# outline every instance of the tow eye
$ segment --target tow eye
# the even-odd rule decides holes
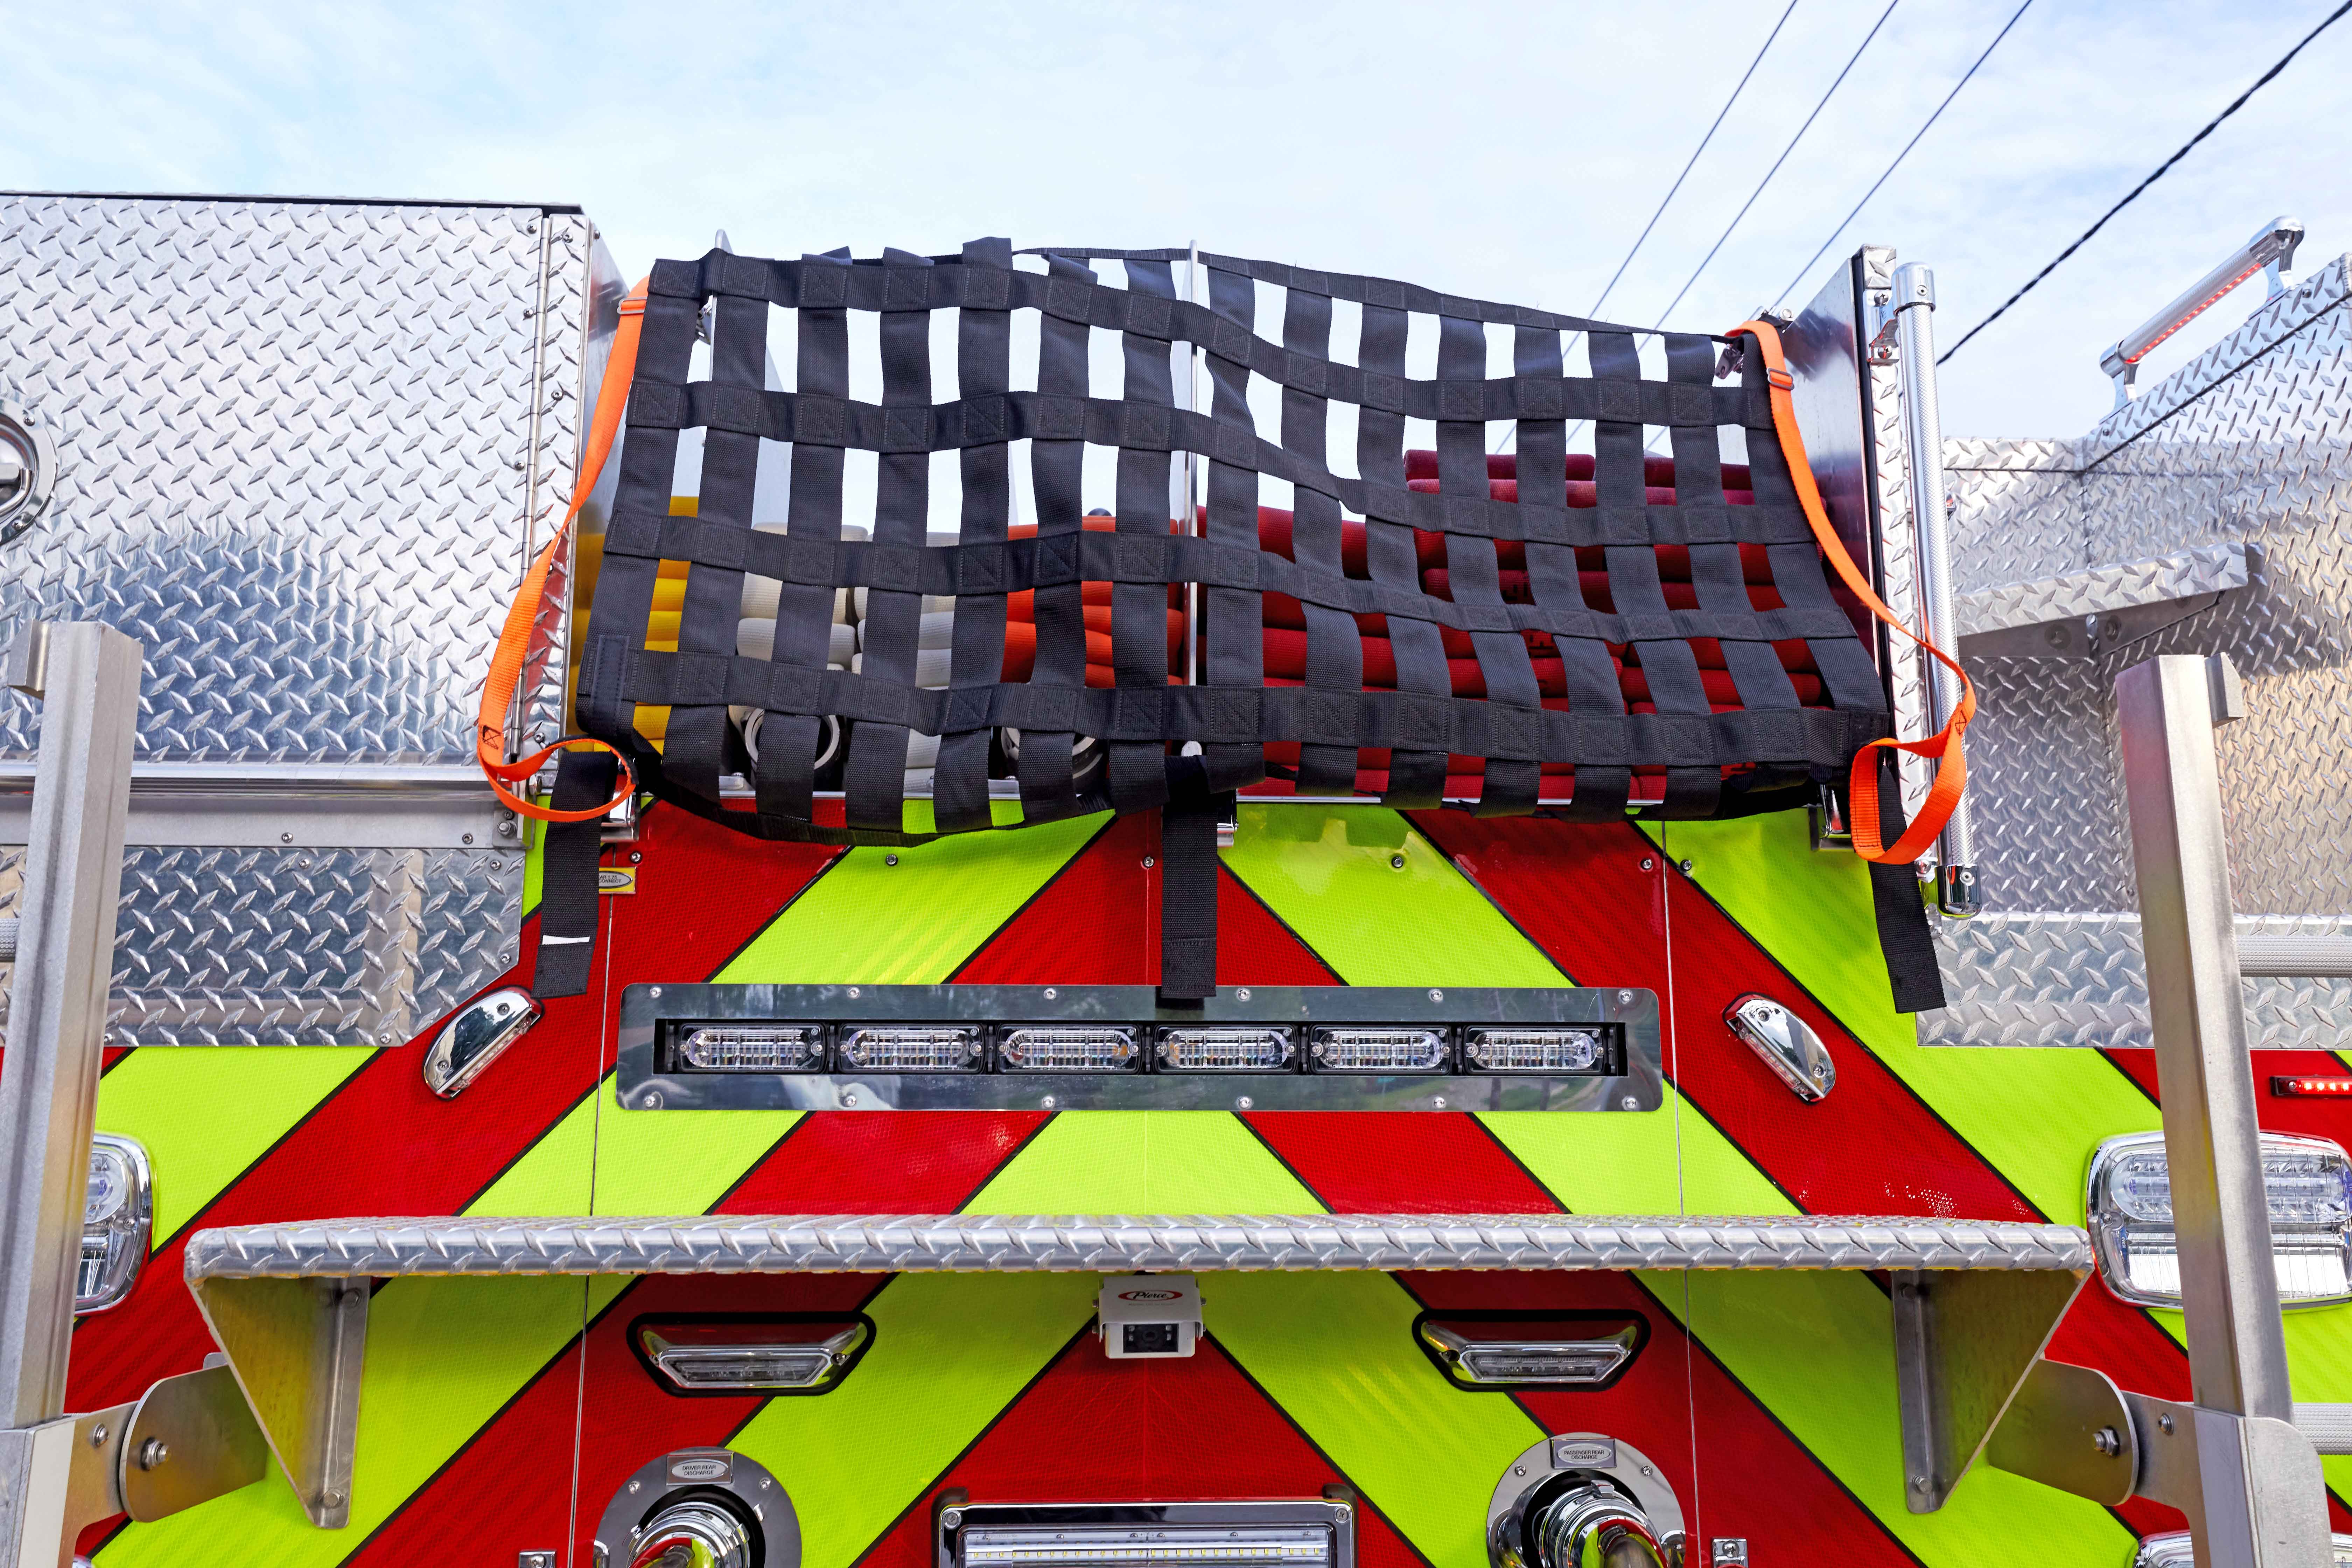
[[[602,1515],[592,1552],[595,1568],[798,1568],[802,1551],[795,1512],[783,1487],[760,1464],[724,1447],[674,1450],[646,1464],[623,1485]]]
[[[1597,1434],[1570,1434],[1545,1439],[1517,1458],[1499,1480],[1487,1512],[1487,1546],[1494,1568],[1683,1568],[1685,1542],[1683,1516],[1671,1487],[1650,1460],[1624,1443]]]

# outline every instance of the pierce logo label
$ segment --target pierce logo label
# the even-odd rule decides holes
[[[1128,1301],[1162,1301],[1181,1300],[1185,1292],[1176,1290],[1136,1289],[1120,1292],[1118,1299]]]

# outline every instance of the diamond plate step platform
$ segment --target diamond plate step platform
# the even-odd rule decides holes
[[[1578,1216],[1553,1215],[1381,1215],[1088,1216],[896,1215],[625,1218],[365,1218],[201,1230],[184,1248],[184,1277],[312,1523],[336,1529],[348,1521],[371,1280],[426,1277],[504,1279],[520,1276],[859,1272],[1351,1270],[1893,1269],[1894,1323],[1907,1472],[1937,1477],[1935,1504],[1974,1460],[2094,1264],[2087,1233],[2069,1226],[1877,1216]]]

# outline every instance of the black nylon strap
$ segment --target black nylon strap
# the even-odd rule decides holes
[[[1920,882],[1912,865],[1870,864],[1874,912],[1895,1012],[1907,1013],[1938,1010],[1947,1003]],[[1882,842],[1894,845],[1907,825],[1901,805],[1902,793],[1896,762],[1890,751],[1877,752]]]
[[[1168,688],[1167,614],[1169,595],[1164,575],[1150,583],[1115,581],[1112,622],[1114,675],[1122,700],[1157,704]],[[1171,528],[1171,458],[1155,449],[1121,447],[1118,459],[1115,549],[1123,553],[1142,551],[1162,553]],[[1174,403],[1170,344],[1165,336],[1130,329],[1121,338],[1126,397],[1135,416],[1145,421],[1164,416]],[[1108,751],[1108,789],[1115,808],[1124,812],[1149,808],[1168,799],[1165,742],[1156,737],[1150,742],[1111,742]],[[1175,293],[1170,263],[1137,261],[1127,264],[1129,290],[1147,299],[1172,300]]]
[[[1306,683],[1311,689],[1350,696],[1362,688],[1362,647],[1354,616],[1311,603],[1306,606],[1307,636]],[[1336,497],[1304,489],[1296,496],[1292,527],[1292,560],[1301,567],[1337,578],[1342,576],[1342,512]],[[1312,387],[1286,386],[1282,395],[1282,445],[1311,462],[1328,466],[1328,403]],[[1328,297],[1294,288],[1287,297],[1284,315],[1284,344],[1286,349],[1318,363],[1328,361],[1330,350],[1331,301]],[[1356,746],[1313,743],[1302,745],[1297,786],[1303,795],[1349,796],[1355,793],[1359,761]]]
[[[1213,795],[1207,790],[1204,772],[1185,758],[1173,771],[1171,798],[1160,813],[1160,908],[1161,951],[1159,997],[1164,1003],[1199,1002],[1215,993],[1218,875],[1217,826],[1221,813],[1232,809],[1232,796]]]
[[[1087,664],[1082,588],[1075,574],[1036,586],[1034,596],[1036,647],[1031,686],[1084,689]],[[1037,438],[1032,444],[1033,487],[1037,512],[1037,553],[1073,557],[1081,530],[1083,441]],[[1066,724],[1045,731],[1022,731],[1018,772],[1025,820],[1046,821],[1076,815],[1080,809],[1074,772],[1076,735]],[[1063,319],[1049,316],[1041,321],[1038,385],[1041,396],[1083,396],[1087,387],[1087,328]],[[1052,272],[1066,284],[1092,287],[1092,274],[1079,265],[1055,258]]]
[[[583,995],[591,978],[601,900],[598,879],[603,819],[546,825],[541,851],[542,880],[531,992],[538,998]],[[559,753],[551,806],[559,811],[584,810],[610,798],[617,777],[617,759],[603,751],[568,750]]]
[[[942,733],[934,776],[934,816],[941,832],[967,831],[991,825],[988,777],[992,737],[984,728]],[[950,689],[970,692],[995,685],[1001,678],[1005,641],[1006,603],[1001,593],[958,597],[954,609]],[[1009,445],[998,444],[964,448],[961,454],[962,508],[959,538],[971,546],[1002,543],[1008,536],[1011,503]],[[968,395],[1003,392],[1010,385],[1010,318],[1008,312],[971,307],[960,311],[957,368],[960,390]],[[1011,268],[1010,240],[999,237],[971,242],[963,248],[967,265]]]
[[[1203,593],[1205,628],[1202,678],[1209,688],[1253,693],[1264,688],[1262,607],[1258,593],[1236,584],[1233,588],[1212,586]],[[1261,560],[1257,473],[1245,467],[1212,460],[1207,478],[1207,543],[1213,549]],[[1254,426],[1246,400],[1248,373],[1245,364],[1221,356],[1213,346],[1206,356],[1213,393],[1212,419],[1219,432],[1255,445]],[[1258,783],[1266,776],[1264,749],[1254,741],[1203,743],[1203,764],[1212,787],[1234,790]],[[1255,320],[1255,291],[1246,279],[1212,272],[1209,281],[1214,318],[1248,336]]]

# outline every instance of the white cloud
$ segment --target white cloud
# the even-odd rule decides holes
[[[1203,4],[1180,7],[1050,4],[541,7],[359,4],[233,8],[163,0],[131,12],[24,7],[12,18],[12,95],[0,150],[19,186],[580,200],[628,267],[702,249],[720,226],[744,251],[950,249],[975,234],[1118,246],[1186,242],[1576,310],[1589,306],[1770,25],[1778,5],[1708,0],[1633,6]],[[2324,6],[2040,0],[1849,233],[1937,265],[1947,342],[1991,308],[2318,20]],[[2352,122],[2351,26],[2329,36],[1945,372],[1946,426],[1955,434],[2075,434],[2107,406],[2096,353],[2275,212],[2306,220],[2313,262],[2352,246],[2339,127]],[[1776,294],[2008,16],[2013,0],[1906,0],[1670,324],[1717,329]],[[1645,324],[1674,294],[1876,16],[1884,0],[1806,0],[1604,312]],[[2159,374],[2243,317],[2233,300],[2158,353]]]

